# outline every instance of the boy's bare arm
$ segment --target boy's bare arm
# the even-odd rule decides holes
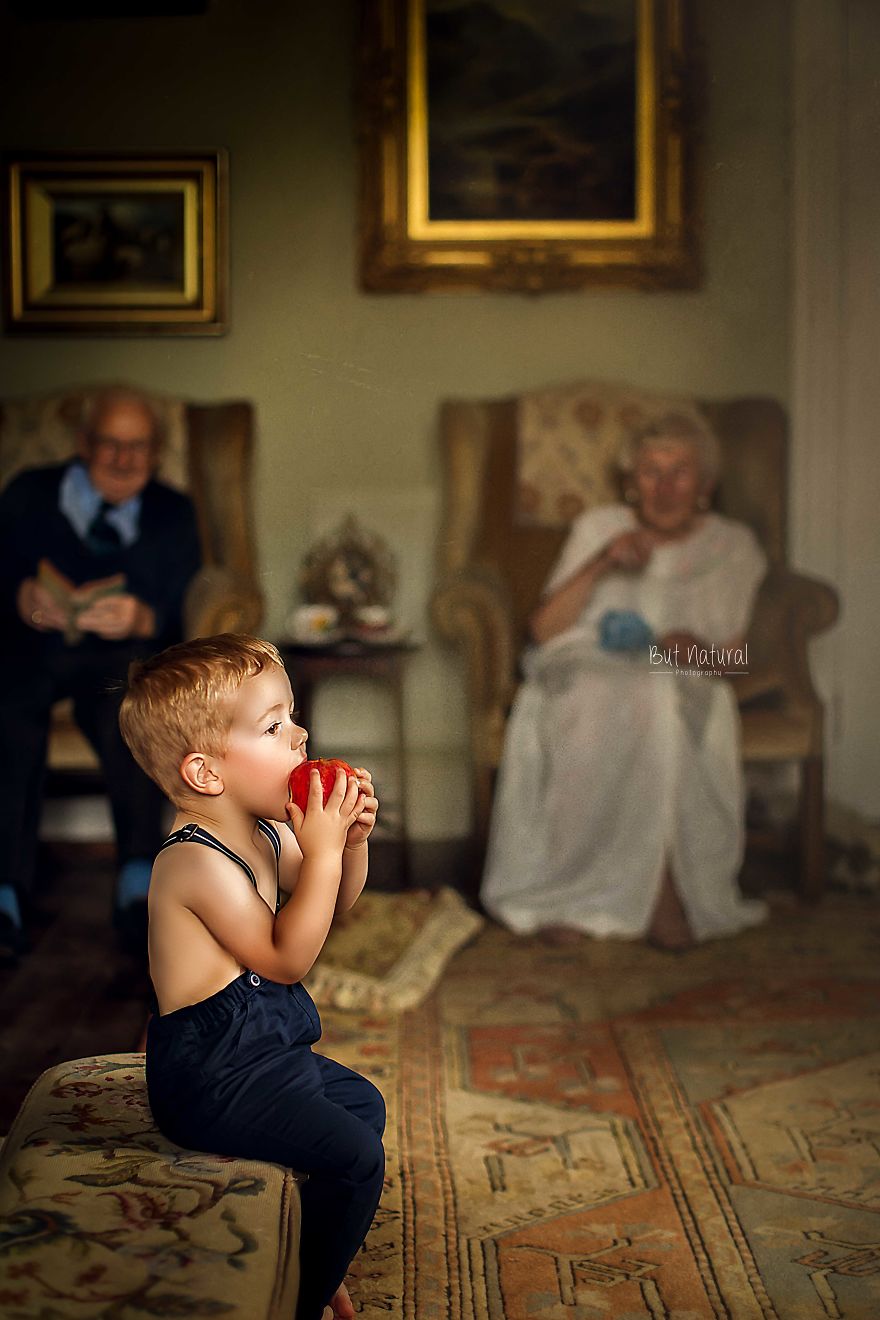
[[[338,913],[346,912],[354,905],[361,893],[366,882],[368,867],[368,845],[366,840],[356,844],[346,844],[343,852],[342,873],[335,910]]]
[[[354,819],[349,827],[343,852],[341,878],[335,908],[336,914],[347,911],[353,906],[363,889],[367,878],[368,864],[367,840],[375,825],[379,806],[369,770],[355,766],[355,774],[362,796],[358,797]],[[283,893],[292,894],[295,890],[303,859],[297,840],[291,829],[280,828],[281,846],[281,860],[279,870],[279,882]]]
[[[365,885],[368,868],[368,850],[367,841],[376,823],[379,802],[374,789],[370,772],[365,767],[355,767],[355,773],[362,796],[358,801],[358,811],[355,819],[349,828],[343,853],[342,876],[336,908],[337,913],[348,911],[357,900]]]
[[[175,886],[177,900],[201,920],[216,942],[243,966],[270,980],[288,984],[300,980],[308,972],[323,946],[335,911],[342,872],[342,855],[348,829],[355,815],[359,790],[353,780],[347,787],[345,776],[340,777],[324,808],[319,775],[313,772],[308,811],[300,820],[297,840],[303,854],[294,890],[278,917],[243,875],[240,867],[225,856],[196,844],[178,846],[190,854],[184,871],[177,860]]]
[[[295,892],[277,916],[247,880],[236,863],[219,855],[193,867],[179,891],[179,901],[202,922],[218,945],[244,967],[252,970],[267,979],[283,983],[298,982],[310,969],[326,939],[335,908],[341,873],[341,858],[329,853],[304,860]]]
[[[283,960],[275,950],[273,937],[274,913],[243,873],[240,865],[222,854],[194,842],[180,844],[160,855],[154,868],[150,894],[151,970],[156,951],[161,955],[160,965],[168,968],[169,976],[177,978],[180,960],[192,958],[191,949],[181,946],[181,929],[176,922],[170,926],[163,920],[163,914],[179,907],[191,914],[207,931],[220,954],[228,955],[241,966],[255,970],[269,979],[285,980]],[[205,964],[213,962],[209,945],[205,945]],[[194,967],[195,979],[199,979],[202,969]],[[156,986],[161,1002],[163,986]]]
[[[356,781],[340,771],[325,805],[319,773],[312,770],[307,809],[303,814],[292,802],[288,807],[301,858],[293,892],[276,919],[275,928],[275,946],[288,951],[299,980],[310,969],[324,944],[339,900],[341,883],[345,874],[344,849],[350,828],[363,810],[363,800]]]

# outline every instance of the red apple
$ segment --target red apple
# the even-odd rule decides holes
[[[289,779],[289,787],[291,799],[304,813],[306,809],[311,781],[311,770],[316,768],[319,772],[323,794],[323,801],[325,805],[336,780],[338,770],[342,768],[351,779],[356,777],[353,768],[343,760],[331,758],[302,761],[291,773]]]

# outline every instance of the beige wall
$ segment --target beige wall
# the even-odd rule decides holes
[[[877,522],[880,470],[877,440],[880,382],[877,370],[877,340],[880,323],[880,254],[876,240],[880,219],[880,93],[876,57],[880,44],[880,10],[874,0],[795,0],[793,34],[793,182],[792,413],[797,440],[791,461],[792,522],[790,544],[800,566],[837,584],[843,605],[839,624],[816,643],[812,657],[815,679],[827,705],[828,790],[830,798],[880,821],[880,740],[877,736],[877,658],[880,645],[880,533]]]
[[[447,394],[495,394],[589,374],[717,396],[760,392],[787,399],[789,388],[789,10],[784,0],[701,0],[708,75],[705,138],[705,282],[698,292],[645,294],[623,291],[551,295],[365,296],[358,291],[355,271],[356,179],[351,99],[354,5],[337,0],[308,4],[245,0],[213,0],[200,18],[17,24],[5,16],[0,33],[5,54],[0,136],[7,147],[153,149],[227,145],[231,155],[231,330],[223,339],[0,339],[0,392],[6,394],[108,377],[200,398],[247,396],[255,401],[260,419],[255,504],[268,604],[267,633],[277,633],[294,598],[296,567],[312,528],[325,525],[340,505],[356,499],[365,521],[388,528],[402,557],[407,620],[427,632],[420,610],[428,589],[439,472],[435,444],[436,403]],[[414,747],[451,751],[439,794],[418,794],[426,762],[415,761],[416,832],[426,836],[463,831],[466,797],[455,777],[463,735],[457,666],[431,644],[413,666],[408,683],[409,738]],[[342,709],[368,742],[381,740],[384,719],[348,693]]]

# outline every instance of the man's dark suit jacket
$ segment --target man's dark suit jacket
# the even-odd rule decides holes
[[[139,537],[132,545],[97,555],[82,541],[59,508],[59,486],[69,463],[25,470],[12,480],[0,495],[0,617],[8,641],[27,650],[65,645],[59,633],[37,633],[20,622],[14,600],[21,581],[36,575],[39,559],[45,558],[77,585],[121,572],[127,579],[127,590],[150,606],[156,614],[156,634],[149,644],[156,651],[182,638],[182,606],[186,589],[201,563],[200,543],[193,504],[188,497],[155,480],[150,480],[142,492]],[[115,646],[90,636],[88,644]]]

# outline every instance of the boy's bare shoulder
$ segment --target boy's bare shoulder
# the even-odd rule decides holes
[[[239,864],[215,848],[192,841],[181,840],[160,852],[154,863],[150,889],[152,897],[155,888],[156,898],[164,895],[176,898],[183,902],[194,894],[214,889],[222,891],[247,879]]]

